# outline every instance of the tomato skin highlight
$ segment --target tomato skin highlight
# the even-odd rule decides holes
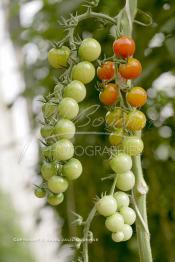
[[[106,85],[105,84],[104,90],[101,92],[100,93],[99,98],[102,104],[103,103],[105,105],[110,105],[114,104],[117,100],[119,96],[118,86],[116,84],[110,83]]]
[[[146,103],[147,99],[147,92],[141,87],[132,87],[128,93],[126,95],[126,99],[129,104],[134,107],[140,107],[144,105]]]
[[[97,68],[97,75],[99,79],[103,81],[103,80],[105,81],[109,80],[108,81],[113,79],[115,75],[115,66],[114,62],[110,61],[106,61],[108,62],[105,62],[102,66]]]
[[[121,38],[115,40],[113,44],[113,49],[116,56],[119,57],[127,58],[133,55],[135,51],[135,43],[133,39],[127,36],[124,36],[120,37]]]
[[[119,72],[122,77],[126,79],[134,79],[138,77],[141,73],[142,72],[142,68],[141,64],[137,59],[133,58],[129,58],[127,63],[125,64],[120,64],[119,68]]]

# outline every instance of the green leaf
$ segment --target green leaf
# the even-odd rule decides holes
[[[137,0],[126,0],[126,2],[125,6],[122,11],[121,24],[122,29],[122,33],[125,35],[127,35],[131,36],[132,34],[133,24],[135,16],[137,12]]]

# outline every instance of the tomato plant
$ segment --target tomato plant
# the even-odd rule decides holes
[[[83,245],[81,261],[88,262],[88,244],[87,240],[91,232],[90,225],[96,213],[105,217],[105,226],[111,232],[111,236],[114,242],[128,241],[132,236],[133,232],[131,225],[136,222],[137,235],[141,229],[141,237],[139,237],[139,250],[144,250],[144,255],[149,253],[149,257],[151,257],[149,239],[149,235],[147,221],[145,218],[146,202],[138,188],[139,180],[146,186],[141,169],[141,163],[140,156],[144,147],[142,139],[138,136],[136,131],[142,130],[146,124],[146,117],[138,108],[144,105],[147,100],[147,93],[143,88],[133,85],[132,79],[136,79],[142,73],[142,66],[138,59],[133,58],[136,47],[135,41],[131,38],[132,24],[133,23],[136,9],[130,7],[131,3],[136,2],[126,0],[126,5],[119,14],[113,18],[106,15],[93,12],[91,8],[96,7],[98,0],[87,2],[88,7],[85,13],[73,15],[66,19],[62,19],[61,24],[65,30],[65,37],[59,41],[55,43],[53,48],[48,52],[48,60],[50,65],[57,70],[58,78],[53,92],[43,98],[43,104],[42,109],[43,117],[42,126],[40,131],[42,138],[42,162],[41,166],[42,184],[35,191],[35,195],[39,197],[47,197],[47,202],[51,205],[56,206],[63,202],[64,198],[63,194],[71,183],[82,175],[83,171],[82,163],[74,155],[76,151],[73,144],[76,131],[75,122],[77,123],[79,115],[85,104],[77,104],[84,101],[87,92],[86,85],[92,83],[88,87],[95,86],[99,92],[99,99],[106,111],[105,122],[106,133],[109,137],[110,148],[109,149],[110,155],[108,162],[112,172],[106,179],[112,181],[110,189],[98,196],[93,207],[86,220],[76,213],[78,224],[83,226],[83,236],[84,242],[79,238],[78,246]],[[111,50],[114,54],[110,57],[106,57],[99,42],[94,38],[88,38],[82,39],[78,36],[74,36],[79,22],[89,18],[97,18],[107,23],[112,23],[111,32],[116,31],[112,36],[117,39],[113,40],[113,50]],[[153,262],[146,258],[142,261]],[[136,212],[139,218],[136,221]],[[86,110],[82,117],[86,116]],[[133,192],[124,193],[131,190]]]

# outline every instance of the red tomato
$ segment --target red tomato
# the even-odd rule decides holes
[[[138,77],[141,73],[142,72],[142,68],[141,64],[137,59],[133,58],[129,58],[127,64],[120,64],[119,68],[119,72],[123,78],[128,79],[134,79]]]
[[[133,39],[127,36],[124,36],[120,37],[121,38],[115,40],[113,44],[113,49],[116,56],[119,57],[127,58],[133,55],[135,51],[135,43]]]
[[[106,61],[108,62],[105,62],[102,66],[97,69],[97,74],[99,79],[102,80],[112,80],[114,78],[115,74],[115,66],[114,62],[110,61]]]
[[[104,90],[100,93],[99,98],[102,104],[103,103],[105,105],[110,105],[114,104],[117,100],[119,96],[119,92],[118,87],[116,84],[110,83],[108,84],[104,87]]]
[[[127,92],[126,99],[127,101],[131,106],[136,107],[140,107],[144,105],[146,103],[147,99],[147,94],[145,90],[141,87],[132,87],[128,93]]]

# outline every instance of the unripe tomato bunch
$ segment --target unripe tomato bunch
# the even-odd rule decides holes
[[[95,67],[91,62],[97,59],[101,53],[101,45],[94,39],[89,38],[82,41],[78,51],[80,61],[71,68],[71,72],[70,81],[66,84],[62,91],[62,83],[57,84],[55,87],[54,92],[50,99],[43,104],[42,109],[44,120],[44,124],[41,128],[41,135],[44,140],[45,145],[42,149],[42,154],[44,159],[41,168],[41,174],[44,182],[35,190],[35,195],[40,198],[47,196],[48,203],[54,206],[58,205],[63,201],[64,197],[63,193],[67,190],[70,181],[78,178],[82,173],[82,166],[80,161],[74,157],[74,147],[71,141],[75,134],[76,130],[74,120],[77,116],[79,112],[79,107],[78,103],[82,102],[86,96],[86,89],[85,85],[91,82],[95,76]],[[56,69],[63,69],[67,67],[71,53],[71,51],[67,46],[63,46],[60,48],[52,48],[48,53],[48,61],[51,66]],[[61,90],[61,100],[60,97],[60,88]]]

